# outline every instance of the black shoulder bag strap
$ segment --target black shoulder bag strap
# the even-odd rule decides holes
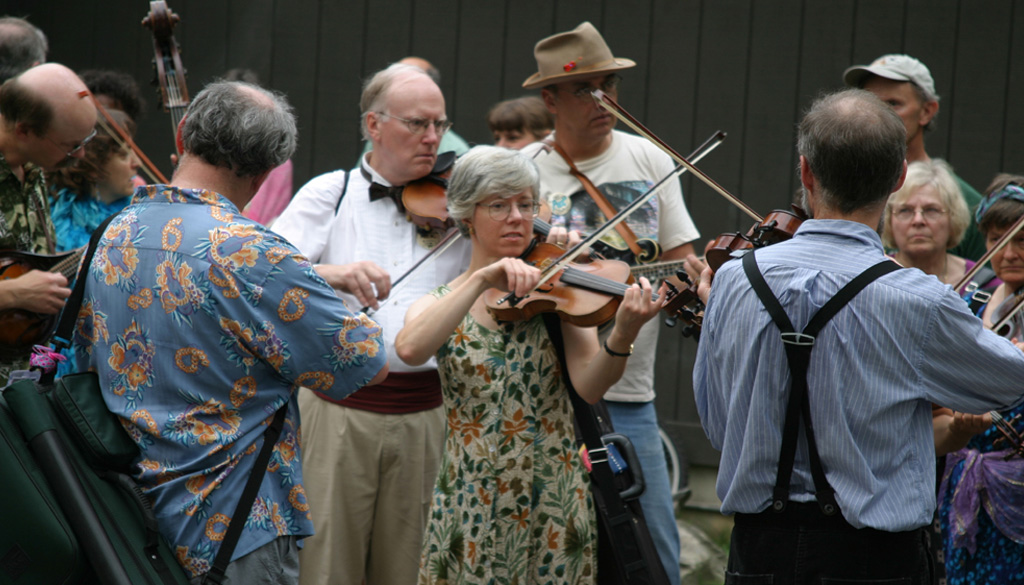
[[[786,313],[766,282],[757,265],[754,253],[749,251],[743,258],[743,268],[751,285],[780,331],[792,377],[790,394],[786,410],[781,449],[772,506],[777,513],[783,511],[789,499],[789,487],[795,459],[801,415],[803,419],[808,446],[811,472],[816,492],[816,499],[823,513],[829,517],[839,511],[834,492],[825,475],[816,443],[811,418],[807,379],[810,355],[815,342],[815,337],[831,318],[867,285],[883,275],[901,268],[894,262],[885,260],[868,268],[848,283],[813,316],[802,332],[797,333]]]
[[[287,401],[277,411],[272,421],[264,433],[264,443],[258,455],[241,496],[232,515],[232,519],[222,541],[212,567],[203,580],[203,585],[220,585],[223,581],[227,567],[251,511],[271,458],[272,452],[283,428],[288,405]]]
[[[560,322],[557,316],[552,313],[546,313],[542,316],[550,338],[555,347],[562,371],[563,378],[573,405],[575,419],[588,452],[592,468],[590,475],[602,496],[613,550],[630,584],[668,584],[668,579],[660,562],[650,564],[645,558],[636,532],[637,526],[633,518],[633,513],[621,496],[615,485],[614,474],[609,461],[607,448],[602,441],[599,423],[592,406],[580,397],[571,382],[565,356],[565,351]]]
[[[58,324],[53,337],[53,343],[57,351],[70,347],[73,329],[84,295],[85,282],[100,239],[113,219],[119,214],[115,213],[105,219],[91,234],[89,243],[78,270],[73,289],[62,310]],[[55,371],[42,374],[40,383],[52,384]]]
[[[204,579],[203,584],[219,585],[222,581],[225,571],[250,513],[270,460],[273,450],[282,430],[288,406],[287,400],[277,411],[272,421],[264,433],[264,443],[235,510],[212,567]],[[59,349],[70,346],[72,332],[84,294],[85,284],[91,263],[101,238],[109,224],[118,214],[116,213],[106,219],[93,232],[77,276],[73,291],[62,312],[58,327],[54,337],[54,345]],[[50,372],[45,383],[52,383],[54,373]]]

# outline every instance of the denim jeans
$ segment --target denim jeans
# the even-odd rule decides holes
[[[640,499],[646,522],[671,585],[680,585],[680,542],[664,449],[661,442],[654,402],[631,403],[606,401],[615,431],[628,437],[633,444],[640,461],[646,488]]]
[[[782,513],[767,510],[759,514],[735,514],[725,585],[764,585],[781,583],[797,585],[847,585],[862,584],[885,585],[930,585],[932,581],[932,565],[927,543],[928,535],[925,528],[895,533],[866,528],[855,529],[839,514],[829,517],[821,513],[816,502],[802,503],[790,502]]]

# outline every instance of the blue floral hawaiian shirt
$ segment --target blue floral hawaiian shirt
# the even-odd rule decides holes
[[[292,245],[257,222],[244,218],[234,204],[215,192],[154,185],[138,188],[131,203],[108,227],[89,269],[85,294],[73,337],[78,371],[97,371],[109,409],[120,416],[122,424],[141,449],[134,472],[152,500],[162,532],[189,575],[198,576],[209,570],[262,443],[263,432],[279,408],[288,402],[287,420],[233,558],[238,558],[282,535],[307,536],[314,532],[302,482],[297,388],[302,385],[341,399],[369,382],[387,362],[379,325],[363,314],[353,314]]]

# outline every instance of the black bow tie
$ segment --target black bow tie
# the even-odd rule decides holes
[[[401,198],[403,190],[403,186],[388,186],[382,185],[376,182],[371,182],[369,190],[369,197],[371,201],[376,201],[388,197],[394,200],[400,211],[404,209]]]

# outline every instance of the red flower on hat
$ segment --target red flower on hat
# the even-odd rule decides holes
[[[577,64],[578,63],[574,60],[575,61],[571,61],[563,66],[563,68],[565,72],[569,72],[576,68]]]

